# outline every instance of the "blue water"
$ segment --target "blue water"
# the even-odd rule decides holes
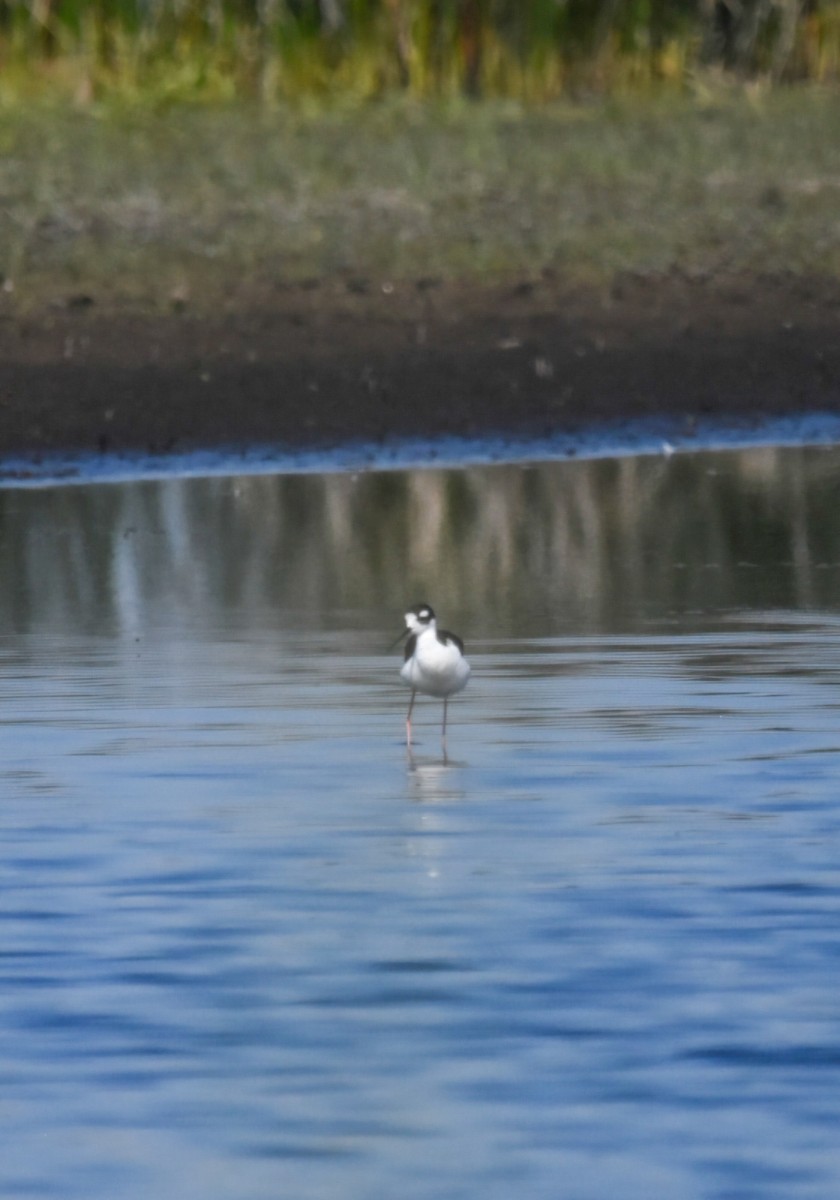
[[[836,1197],[840,1186],[840,506],[835,505],[838,455],[783,451],[692,460],[357,479],[176,481],[0,496],[0,1127],[0,1196],[208,1200],[569,1197],[573,1199]],[[399,631],[402,606],[423,598],[466,637],[474,678],[452,705],[448,758],[440,751],[439,703],[419,701],[413,757],[402,742],[407,697],[387,645]],[[683,516],[660,502],[683,495]]]

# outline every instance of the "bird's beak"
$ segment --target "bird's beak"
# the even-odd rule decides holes
[[[406,628],[395,640],[389,647],[389,650],[392,650],[410,634],[410,629]]]

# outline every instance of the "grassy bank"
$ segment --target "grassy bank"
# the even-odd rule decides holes
[[[407,101],[306,112],[304,108],[243,106],[181,107],[158,112],[113,104],[80,110],[21,104],[0,109],[0,311],[20,311],[43,302],[102,303],[149,308],[214,305],[246,295],[264,299],[285,282],[328,277],[348,287],[376,286],[407,277],[483,277],[552,271],[598,284],[626,271],[840,273],[840,96],[813,88],[712,94],[703,99],[554,105],[535,110],[513,103],[418,105]]]

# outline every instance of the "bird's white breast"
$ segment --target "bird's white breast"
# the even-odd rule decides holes
[[[441,697],[452,695],[465,687],[470,675],[470,666],[453,642],[441,643],[435,630],[427,630],[418,636],[413,656],[407,660],[400,672],[402,679],[409,685],[426,694]]]

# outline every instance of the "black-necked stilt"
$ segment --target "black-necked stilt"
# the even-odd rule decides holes
[[[470,667],[464,655],[464,644],[458,636],[450,632],[438,629],[435,615],[431,607],[426,603],[415,606],[405,613],[406,629],[397,640],[408,637],[405,649],[405,661],[400,673],[401,677],[412,690],[406,725],[407,746],[411,746],[411,717],[417,691],[444,700],[442,735],[444,751],[446,747],[447,698],[465,688],[470,676]]]

